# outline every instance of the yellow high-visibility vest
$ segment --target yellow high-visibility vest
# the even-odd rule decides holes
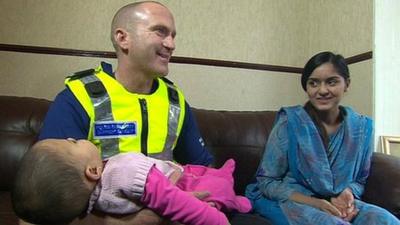
[[[152,94],[138,94],[129,92],[116,80],[111,76],[103,71],[101,66],[95,70],[84,71],[76,74],[66,79],[65,83],[70,89],[86,111],[90,119],[90,126],[87,138],[97,146],[102,152],[103,158],[107,158],[120,152],[141,152],[145,154],[156,158],[172,160],[172,150],[175,146],[180,133],[185,115],[185,101],[182,92],[175,86],[171,83],[159,78],[153,82],[158,82],[158,87]]]

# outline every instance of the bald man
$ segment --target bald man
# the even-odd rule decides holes
[[[40,133],[39,140],[50,138],[65,139],[65,138],[88,139],[98,147],[104,160],[118,153],[134,151],[156,158],[164,160],[175,160],[182,164],[210,165],[214,160],[205,147],[189,105],[186,102],[183,94],[173,83],[165,78],[169,71],[168,67],[169,61],[175,48],[175,40],[176,30],[173,15],[165,6],[157,2],[146,1],[127,5],[118,10],[112,21],[111,28],[111,40],[116,51],[118,64],[114,72],[110,64],[102,62],[98,68],[78,72],[70,76],[65,80],[66,88],[57,95],[46,116],[43,127]],[[135,214],[117,218],[100,214],[90,215],[75,221],[76,223],[99,224],[159,224],[165,221],[149,210],[145,209]]]

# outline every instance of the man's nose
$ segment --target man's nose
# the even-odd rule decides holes
[[[163,41],[163,46],[171,50],[172,52],[175,48],[175,42],[174,38],[170,35],[166,37]]]

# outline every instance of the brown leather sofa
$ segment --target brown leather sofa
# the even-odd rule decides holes
[[[238,193],[243,194],[246,185],[251,179],[257,167],[263,152],[267,136],[271,131],[275,115],[274,111],[243,112],[219,111],[193,109],[206,144],[215,156],[216,166],[220,166],[227,158],[234,158],[238,164],[235,173],[235,188]],[[11,225],[18,224],[18,220],[13,212],[10,199],[10,191],[20,159],[28,149],[35,141],[46,112],[51,102],[47,100],[27,97],[0,96],[0,225]],[[384,207],[400,218],[400,159],[392,156],[374,153],[370,177],[368,179],[363,200]],[[235,218],[237,225],[241,216]]]

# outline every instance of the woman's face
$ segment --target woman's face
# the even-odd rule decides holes
[[[329,112],[338,110],[339,104],[344,94],[347,90],[349,82],[350,81],[345,79],[340,75],[338,74],[334,66],[330,63],[325,63],[316,68],[312,73],[308,79],[306,85],[306,91],[308,95],[310,101],[313,106],[319,111]]]

